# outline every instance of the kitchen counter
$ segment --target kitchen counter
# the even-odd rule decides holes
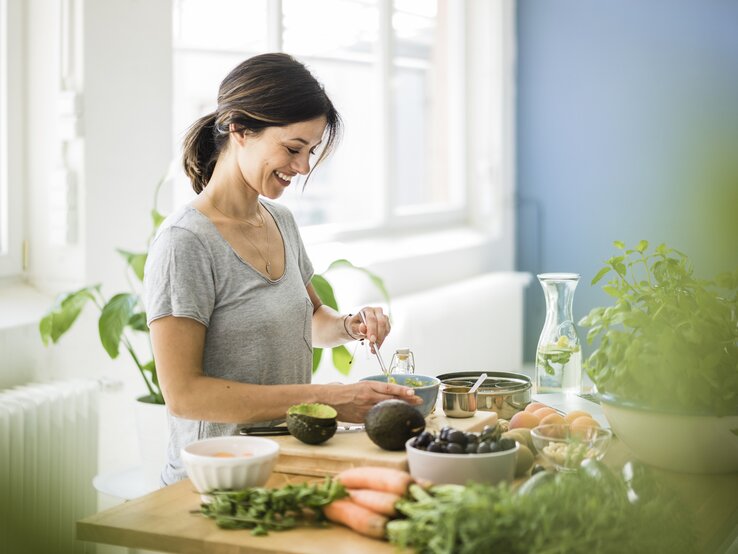
[[[388,543],[363,537],[341,526],[333,525],[327,528],[299,528],[283,532],[273,532],[265,537],[253,537],[248,530],[225,530],[218,528],[215,522],[198,514],[200,498],[188,479],[84,519],[77,522],[77,538],[84,541],[106,543],[135,548],[184,554],[198,552],[238,554],[255,553],[334,554],[397,553],[398,549]],[[738,539],[738,473],[722,475],[689,475],[662,471],[663,478],[685,499],[685,508],[694,512],[701,552],[716,553],[726,552],[729,546]],[[335,435],[331,448],[315,449],[315,455],[307,456],[288,455],[286,463],[279,464],[266,486],[272,487],[319,478],[318,474],[330,474],[356,464],[356,458],[342,459],[339,455],[344,441],[364,451],[375,464],[386,453],[389,467],[405,463],[401,453],[384,452],[373,445],[364,433],[347,435]],[[604,461],[618,471],[632,456],[623,443],[614,438]],[[465,428],[478,431],[492,414],[480,413],[472,420],[466,420]],[[428,421],[429,427],[439,427],[445,423],[445,418],[433,415]],[[320,451],[334,460],[326,466],[320,463]],[[282,438],[287,451],[295,453],[289,438]],[[452,420],[452,425],[459,427],[464,420]]]

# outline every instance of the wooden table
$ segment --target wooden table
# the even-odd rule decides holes
[[[135,548],[186,554],[204,552],[215,554],[287,553],[296,554],[329,554],[398,553],[397,549],[388,543],[366,538],[338,525],[323,529],[303,528],[271,533],[266,537],[253,537],[248,530],[223,530],[197,512],[200,500],[191,483],[185,480],[82,520],[77,523],[77,538],[84,541],[106,543]],[[731,543],[738,539],[738,473],[723,475],[690,475],[659,471],[659,475],[685,499],[685,508],[694,512],[702,553],[724,552]],[[316,474],[329,474],[341,469],[344,465],[334,459],[325,471],[317,471],[314,457],[288,456],[287,463],[278,464],[278,471],[272,474],[267,486],[279,487],[291,482],[303,482],[315,478]],[[621,442],[614,440],[604,461],[617,472],[633,456]],[[370,460],[374,462],[381,453],[364,435],[365,442],[355,436],[350,439],[341,439],[325,453],[334,453],[340,450],[340,441],[345,440],[371,453]],[[312,470],[300,475],[299,461],[304,458]],[[483,418],[466,423],[473,431],[484,425]],[[388,465],[396,466],[398,453],[387,453]],[[359,462],[353,459],[345,462],[351,466]],[[443,420],[436,420],[433,426],[443,425]],[[295,452],[287,441],[288,452]]]

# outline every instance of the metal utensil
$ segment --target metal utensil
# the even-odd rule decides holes
[[[477,380],[472,386],[469,390],[469,393],[475,393],[477,390],[486,379],[487,378],[487,374],[486,373],[482,373]]]
[[[374,341],[374,351],[379,363],[381,369],[383,374],[388,377],[390,374],[385,365],[381,356],[378,344]],[[360,310],[359,313],[361,319],[365,326],[367,325],[363,310]]]

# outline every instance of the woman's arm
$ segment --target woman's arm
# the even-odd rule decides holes
[[[266,421],[285,417],[287,409],[294,404],[316,402],[328,404],[337,409],[340,421],[361,422],[369,409],[379,401],[392,398],[400,398],[412,404],[422,403],[412,389],[394,384],[365,381],[350,385],[252,385],[203,375],[202,365],[206,327],[196,320],[184,317],[167,316],[153,321],[150,326],[152,343],[159,382],[168,408],[173,414],[182,418],[220,422],[242,423]]]
[[[345,315],[340,314],[328,306],[323,305],[312,284],[308,283],[306,288],[314,307],[312,323],[313,333],[313,344],[318,347],[334,347],[352,340],[359,340],[367,338],[372,346],[376,342],[380,347],[390,330],[389,318],[385,315],[380,307],[365,307],[361,309],[366,323],[363,322],[360,313]]]

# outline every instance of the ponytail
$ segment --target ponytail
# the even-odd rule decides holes
[[[212,175],[218,155],[218,148],[216,144],[216,133],[215,124],[217,115],[215,112],[199,118],[187,131],[183,145],[183,164],[185,173],[189,178],[195,192],[199,194],[206,186]]]

